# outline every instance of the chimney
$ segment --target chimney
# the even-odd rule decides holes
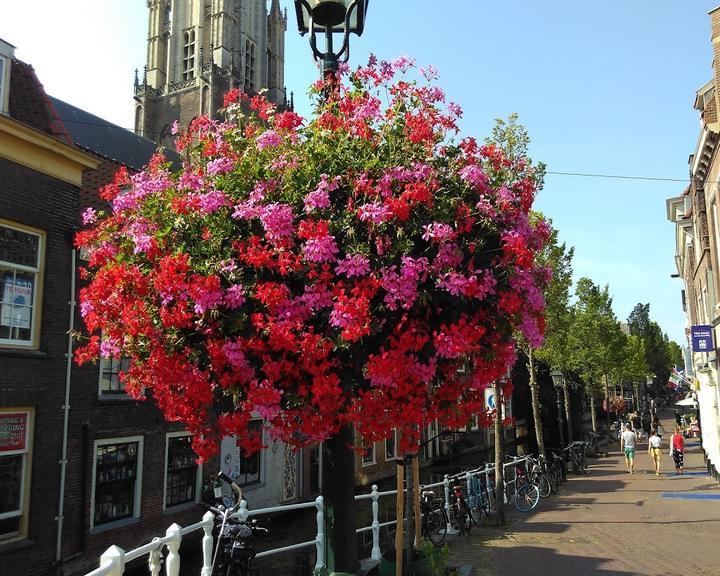
[[[15,56],[14,53],[15,47],[0,38],[0,114],[8,115],[8,106],[10,77],[11,63]]]

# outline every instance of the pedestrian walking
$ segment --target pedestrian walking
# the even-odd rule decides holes
[[[634,461],[635,449],[637,438],[636,434],[632,431],[630,423],[625,424],[625,429],[621,436],[620,449],[624,452],[626,468],[630,474],[633,474],[634,468]]]
[[[657,429],[652,429],[648,441],[648,453],[653,462],[656,476],[660,476],[661,454],[661,446],[662,440],[658,433]]]
[[[683,425],[682,424],[682,419],[680,413],[678,409],[676,409],[675,412],[676,425],[679,426]]]
[[[630,416],[631,429],[636,435],[638,442],[641,438],[641,420],[637,410],[635,410]]]
[[[676,470],[676,474],[683,474],[684,439],[679,425],[675,429],[675,433],[671,436],[670,443],[670,454],[673,458]]]
[[[658,434],[658,436],[663,436],[661,435],[665,433],[665,431],[664,427],[660,421],[658,416],[657,413],[653,413],[651,423],[652,428],[656,430]]]

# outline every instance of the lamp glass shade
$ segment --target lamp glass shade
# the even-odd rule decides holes
[[[564,383],[564,376],[562,372],[557,369],[553,369],[550,374],[553,381],[553,385],[557,388],[562,388]]]
[[[354,33],[360,37],[364,28],[364,19],[369,0],[294,0],[299,31],[301,35],[309,32],[311,12],[313,16],[313,24],[315,32],[324,32],[326,26],[330,26],[333,32],[341,33],[345,31],[345,16],[351,8],[348,33]]]

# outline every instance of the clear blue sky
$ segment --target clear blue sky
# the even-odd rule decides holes
[[[688,179],[688,157],[694,151],[699,131],[699,116],[692,108],[695,90],[711,79],[712,54],[708,13],[720,0],[607,0],[595,3],[566,0],[495,2],[488,0],[429,1],[374,0],[370,3],[365,34],[351,42],[351,65],[365,62],[370,51],[383,60],[409,54],[421,65],[433,64],[440,72],[440,86],[464,109],[463,132],[484,139],[496,119],[517,112],[532,137],[531,156],[546,163],[549,171]],[[680,302],[681,281],[673,278],[674,228],[665,218],[665,198],[681,194],[686,182],[660,182],[549,175],[535,206],[552,219],[563,240],[576,248],[575,273],[609,285],[618,318],[625,319],[637,302],[651,303],[651,316],[673,340],[684,342],[684,317]],[[34,66],[48,93],[125,127],[132,127],[132,70],[144,66],[147,31],[146,0],[36,0],[31,3],[3,2],[0,37],[17,47],[17,56]],[[297,34],[291,2],[280,0],[288,9],[288,30],[286,38],[286,86],[295,93],[296,110],[307,115],[306,87],[318,76],[306,40]]]

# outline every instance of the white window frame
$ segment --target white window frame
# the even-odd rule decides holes
[[[163,486],[163,510],[171,510],[188,506],[190,504],[199,501],[202,488],[202,463],[196,463],[195,494],[194,500],[175,504],[168,506],[167,501],[167,486],[168,478],[169,456],[169,446],[171,438],[186,437],[190,437],[191,433],[183,430],[178,432],[166,432],[164,477]]]
[[[363,449],[366,450],[361,456],[362,464],[362,468],[366,467],[371,466],[376,464],[376,446],[374,441],[371,446],[365,446],[363,443]],[[367,459],[369,455],[372,459]]]
[[[385,447],[385,460],[390,461],[397,460],[397,452],[398,444],[397,439],[398,441],[397,429],[393,429],[392,436],[394,444],[394,450],[392,455],[388,457],[388,442],[389,438],[386,438],[384,443]]]
[[[90,510],[90,530],[96,528],[94,519],[95,509],[95,504],[97,465],[97,450],[99,446],[136,442],[138,443],[137,466],[135,482],[134,500],[133,504],[134,506],[133,513],[131,517],[114,520],[97,525],[97,530],[103,530],[134,521],[140,518],[141,512],[143,469],[143,456],[144,436],[130,436],[126,437],[118,437],[94,440],[92,458],[93,456],[92,480]]]
[[[253,457],[257,454],[258,462],[258,479],[247,482],[243,482],[239,475],[241,459],[246,457],[241,454],[240,448],[237,445],[237,440],[236,436],[225,436],[221,443],[221,457],[220,468],[242,487],[248,489],[259,485],[263,485],[265,476],[265,458],[266,448],[261,448]],[[259,422],[263,441],[265,437],[265,433],[261,418],[253,418],[249,423]]]
[[[183,57],[182,61],[183,65],[183,80],[191,80],[195,78],[195,67],[196,45],[196,36],[194,27],[183,32]]]
[[[8,262],[0,260],[0,266],[12,270],[34,275],[34,282],[31,309],[30,339],[26,341],[12,338],[0,338],[0,347],[11,348],[38,349],[40,339],[40,320],[42,304],[43,270],[44,272],[45,256],[46,233],[42,230],[26,226],[0,218],[0,226],[38,237],[38,248],[37,261],[35,267]]]
[[[131,399],[125,390],[124,384],[119,381],[119,372],[122,371],[122,362],[130,360],[126,357],[122,357],[118,359],[110,358],[106,358],[101,356],[98,363],[99,367],[98,376],[98,397],[103,399]],[[119,384],[122,388],[117,391],[107,390],[103,390],[103,385],[104,381],[103,375],[105,371],[110,373],[109,381],[112,382],[113,375],[117,374]],[[118,370],[113,370],[116,364],[118,365]]]
[[[35,412],[33,408],[17,407],[0,408],[0,415],[11,414],[26,414],[24,448],[0,452],[0,457],[23,455],[22,470],[20,484],[19,509],[0,513],[0,520],[3,520],[20,516],[19,531],[0,534],[0,543],[26,538],[29,521],[29,507],[32,465],[32,453]]]
[[[0,56],[0,114],[9,115],[9,109],[8,111],[9,90],[7,90],[10,67],[10,63],[9,59],[1,55]]]

